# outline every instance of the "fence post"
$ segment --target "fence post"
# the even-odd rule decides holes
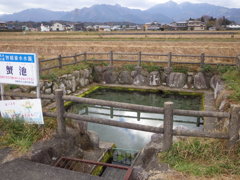
[[[237,55],[236,58],[236,65],[239,72],[240,70],[240,55]]]
[[[141,50],[138,54],[138,67],[142,67],[141,66],[142,61],[141,63],[142,60],[142,55]]]
[[[172,64],[172,52],[169,52],[168,57],[168,67],[170,68]]]
[[[112,52],[111,50],[109,56],[110,54],[109,58],[110,56],[110,66],[113,66],[113,50]]]
[[[205,61],[205,53],[201,53],[200,58],[201,62],[200,63],[201,68],[203,68]]]
[[[57,134],[60,136],[64,136],[66,133],[66,128],[64,114],[65,113],[64,102],[62,98],[63,94],[63,90],[62,89],[58,89],[56,90],[55,91],[55,97],[56,105],[57,121]]]
[[[75,53],[74,58],[74,63],[77,64],[77,53]]]
[[[62,66],[62,58],[60,54],[58,58],[59,63],[59,67],[61,70]]]
[[[87,61],[87,52],[84,52],[84,61]]]
[[[229,144],[228,142],[229,148],[230,148],[234,147],[235,143],[239,140],[240,121],[240,114],[239,116],[240,110],[240,106],[238,105],[232,105],[231,108],[231,115],[230,119],[228,133],[229,131]]]
[[[164,105],[164,126],[163,143],[163,151],[167,151],[172,145],[173,139],[173,102],[165,102]]]

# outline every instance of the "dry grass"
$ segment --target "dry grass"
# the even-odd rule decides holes
[[[68,33],[64,32],[56,33],[52,32],[48,33],[36,33],[0,33],[0,51],[5,52],[26,52],[37,53],[40,58],[56,57],[60,54],[64,56],[87,51],[88,52],[107,52],[111,51],[120,52],[137,52],[141,51],[147,53],[160,53],[165,54],[172,51],[175,54],[191,54],[198,55],[203,52],[208,55],[236,56],[240,51],[240,34],[234,35],[234,38],[230,37],[232,35],[164,35],[121,35],[100,35],[96,33],[88,33],[72,32]]]

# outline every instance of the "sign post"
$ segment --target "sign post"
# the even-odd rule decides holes
[[[35,86],[36,88],[37,99],[18,100],[12,101],[4,101],[0,102],[0,111],[3,117],[9,117],[14,118],[17,114],[21,116],[26,121],[31,123],[31,120],[37,119],[37,124],[43,124],[43,120],[38,113],[42,114],[42,110],[41,105],[40,95],[39,76],[39,65],[38,60],[36,54],[32,53],[18,53],[0,52],[0,79],[1,95],[1,99],[4,100],[4,84],[10,84],[30,86]],[[24,103],[27,103],[29,105],[27,109],[30,110],[34,109],[34,113],[28,113],[23,110]],[[30,105],[35,108],[31,109]],[[23,102],[19,103],[20,101],[25,101]],[[19,109],[23,109],[20,112]],[[38,117],[35,117],[37,113]]]
[[[2,84],[0,84],[0,88],[1,96],[1,100],[4,100],[4,85]]]

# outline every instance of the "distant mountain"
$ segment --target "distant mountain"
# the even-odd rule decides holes
[[[67,12],[61,11],[54,11],[38,8],[32,8],[34,9],[29,9],[16,13],[5,15],[0,16],[0,20],[7,21],[33,21],[38,22],[43,21],[60,20],[61,20],[61,18],[67,14]]]
[[[120,6],[119,4],[113,5],[108,5],[104,4],[100,5],[95,5],[88,8],[76,9],[72,11],[67,12],[61,11],[52,11],[44,9],[28,9],[17,13],[5,15],[0,15],[0,21],[33,21],[38,22],[42,21],[63,20],[67,21],[90,22],[131,22],[140,24],[153,21],[157,21],[161,23],[169,23],[173,21],[180,21],[185,20],[191,18],[198,18],[204,15],[207,15],[215,17],[220,17],[224,16],[229,19],[240,23],[240,9],[233,8],[229,8],[217,6],[204,3],[195,4],[187,2],[179,4],[172,1],[165,3],[159,4],[151,8],[146,10],[132,9]]]
[[[95,5],[89,8],[76,9],[73,11],[69,12],[66,16],[62,17],[64,19],[62,20],[71,21],[75,21],[96,22],[121,22],[126,21],[124,22],[144,23],[150,21],[156,21],[163,22],[167,23],[172,21],[172,19],[159,13],[158,16],[153,16],[152,14],[145,11],[140,10],[136,9],[131,9],[118,5],[106,5],[102,4],[104,5]]]
[[[216,17],[222,17],[224,16],[229,19],[237,22],[240,23],[240,9],[229,8],[218,6],[213,5],[205,3],[197,3],[199,4],[186,2],[179,4],[178,4],[172,1],[167,2],[162,4],[159,4],[147,10],[145,10],[149,13],[156,14],[160,12],[166,16],[175,20],[176,21],[180,21],[185,20],[191,18],[198,18],[204,15],[206,15]]]

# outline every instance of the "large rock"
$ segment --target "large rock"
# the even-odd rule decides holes
[[[113,84],[117,82],[118,76],[120,74],[115,71],[113,70],[115,69],[109,69],[103,73],[103,81],[108,84]]]
[[[98,134],[96,132],[92,131],[88,131],[88,135],[92,144],[93,148],[99,148],[99,144],[100,140]]]
[[[218,75],[214,75],[214,77],[213,75],[210,81],[210,87],[214,90],[216,87],[217,83],[220,83],[221,79],[222,78]]]
[[[76,77],[74,76],[72,76],[72,80],[71,81],[72,87],[71,88],[72,92],[75,92],[77,88]]]
[[[225,89],[225,87],[222,81],[218,81],[220,82],[217,82],[215,87],[214,90],[214,98],[217,99],[219,94]]]
[[[144,86],[149,84],[149,79],[141,74],[139,74],[134,78],[133,83],[134,85],[139,86]]]
[[[150,73],[150,77],[149,84],[151,86],[159,86],[161,81],[160,78],[160,73],[158,71],[154,71]]]
[[[103,66],[94,66],[93,73],[93,79],[95,82],[99,82],[98,83],[103,81],[103,73],[105,69],[104,70]]]
[[[177,72],[172,72],[167,79],[167,85],[170,87],[179,88],[183,88],[186,83],[187,78],[186,74]]]
[[[207,83],[203,73],[202,72],[198,72],[194,77],[194,88],[197,89],[208,89]]]
[[[133,79],[130,72],[128,71],[123,71],[119,74],[118,81],[120,84],[132,84],[133,83]]]
[[[166,83],[167,83],[168,76],[169,76],[172,71],[173,73],[173,69],[170,67],[164,67],[163,73],[161,73],[161,82]]]

